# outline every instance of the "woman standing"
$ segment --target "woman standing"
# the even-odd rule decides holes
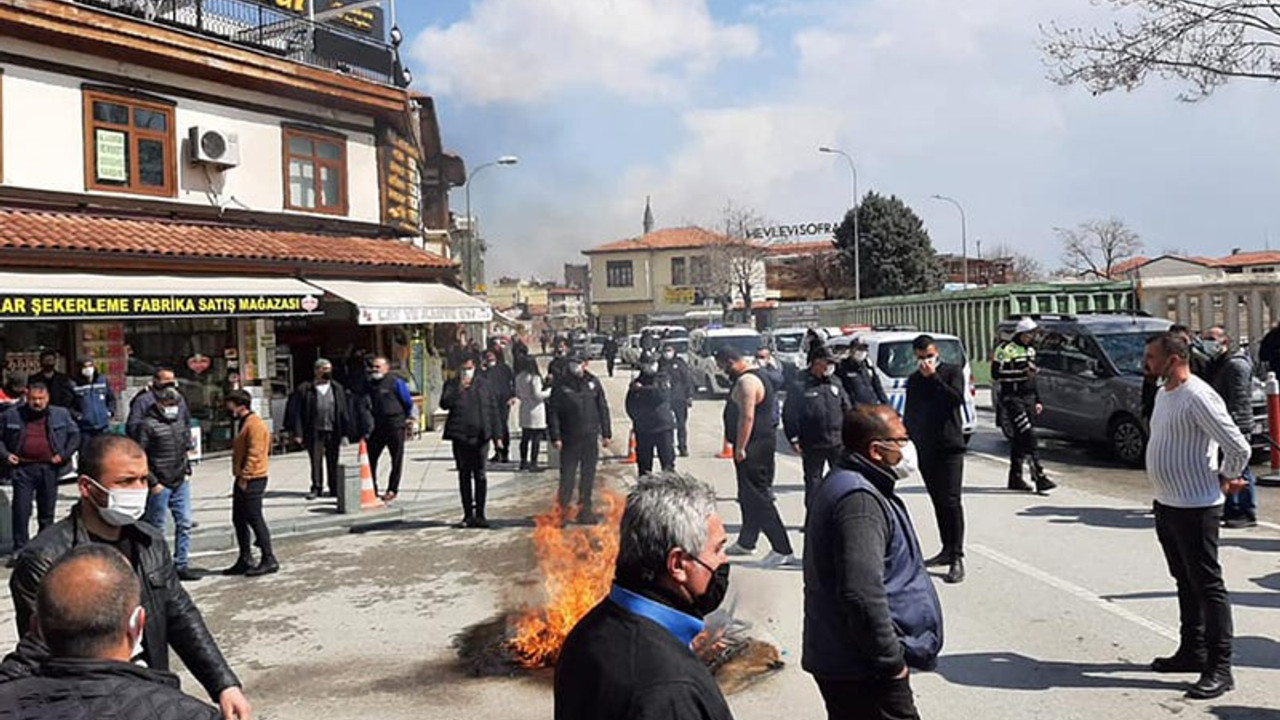
[[[519,417],[521,428],[520,457],[520,470],[535,472],[540,471],[537,461],[541,443],[546,433],[547,424],[545,404],[551,393],[550,388],[544,388],[536,361],[533,357],[526,354],[518,358],[517,365],[516,391],[519,404]]]
[[[268,457],[271,445],[271,434],[264,421],[251,410],[251,397],[245,390],[234,390],[226,396],[226,407],[241,426],[233,442],[233,458],[232,469],[235,480],[233,490],[232,520],[239,549],[239,558],[233,566],[224,571],[225,575],[257,576],[278,572],[279,565],[273,553],[269,532],[263,516],[263,499],[268,479]],[[251,531],[261,552],[260,562],[254,565],[251,546]]]

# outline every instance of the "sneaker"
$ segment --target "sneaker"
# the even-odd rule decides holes
[[[763,559],[761,564],[767,567],[779,568],[794,567],[802,567],[802,560],[798,558],[793,554],[782,554],[771,550]]]
[[[1223,521],[1223,527],[1229,529],[1242,529],[1257,527],[1257,521],[1255,518],[1241,517],[1234,517]]]
[[[732,557],[750,557],[756,555],[756,550],[753,548],[745,548],[736,542],[725,549],[725,554]]]
[[[381,498],[384,503],[389,503],[393,501],[398,497],[397,493],[393,492],[386,492]]]

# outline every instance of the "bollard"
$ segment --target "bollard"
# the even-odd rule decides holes
[[[1267,402],[1267,427],[1266,432],[1269,442],[1270,474],[1256,478],[1258,483],[1271,485],[1280,484],[1280,382],[1274,372],[1268,372],[1264,385]]]
[[[360,498],[361,494],[361,479],[359,466],[352,466],[340,463],[338,475],[343,480],[337,490],[337,496],[338,514],[358,513],[361,508]]]

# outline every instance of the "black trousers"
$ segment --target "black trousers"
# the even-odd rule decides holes
[[[1176,585],[1179,605],[1181,644],[1179,650],[1196,654],[1204,653],[1211,668],[1231,666],[1233,626],[1230,602],[1218,558],[1219,530],[1222,514],[1221,506],[1187,509],[1164,506],[1157,502],[1154,506],[1157,535]]]
[[[560,461],[560,479],[558,495],[559,506],[563,509],[567,509],[572,499],[576,478],[578,491],[578,501],[581,507],[579,517],[591,512],[592,504],[592,496],[599,456],[599,438],[595,435],[577,438],[563,438]]]
[[[403,467],[405,439],[405,433],[404,422],[388,427],[376,427],[368,439],[367,445],[374,486],[376,493],[378,486],[378,462],[383,450],[389,450],[391,459],[391,469],[388,481],[387,491],[391,493],[398,493]]]
[[[612,356],[606,357],[607,372],[609,377],[614,377],[614,372],[616,358]]]
[[[509,425],[510,415],[510,406],[503,403],[499,410],[499,421],[501,432],[501,448],[497,447],[495,442],[494,455],[494,461],[499,462],[509,462],[510,454],[510,429]]]
[[[801,453],[805,494],[805,504],[807,508],[811,497],[819,486],[826,473],[835,468],[840,458],[842,451],[841,447],[827,448],[803,448]]]
[[[29,529],[33,497],[36,505],[38,530],[42,531],[54,522],[56,510],[58,469],[50,463],[30,463],[11,467],[10,474],[13,490],[12,508],[13,538],[13,551],[15,555],[26,545],[30,538]]]
[[[454,440],[452,444],[453,454],[458,471],[460,496],[465,517],[485,518],[485,507],[487,496],[487,480],[486,465],[487,443]]]
[[[672,405],[675,417],[676,425],[676,442],[679,453],[688,454],[688,434],[687,425],[689,409],[686,401],[673,401]]]
[[[655,451],[663,471],[675,471],[675,453],[673,433],[668,430],[658,432],[636,432],[637,458],[637,467],[639,475],[643,476],[652,474]]]
[[[754,549],[761,533],[765,535],[775,552],[785,555],[793,554],[793,550],[774,498],[772,487],[774,481],[776,440],[761,441],[757,440],[749,444],[745,461],[735,463],[739,501],[742,515],[742,523],[737,542],[744,549]]]
[[[1009,474],[1011,479],[1021,479],[1025,461],[1030,461],[1033,475],[1043,474],[1038,452],[1038,442],[1034,429],[1032,418],[1034,411],[1034,400],[1029,398],[1011,397],[1001,399],[1002,419],[1005,431],[1011,438],[1011,462]]]
[[[536,465],[540,450],[541,443],[545,437],[546,429],[531,429],[527,428],[522,430],[520,448],[520,460],[521,464]]]
[[[908,677],[899,679],[858,681],[815,678],[826,707],[829,720],[919,720],[919,714],[914,703],[914,699]]]
[[[336,487],[339,482],[339,460],[342,437],[337,433],[332,431],[316,431],[315,435],[306,443],[310,461],[311,481],[311,492],[319,494],[324,490],[326,472],[328,479],[328,493],[336,495]]]
[[[964,558],[963,546],[965,523],[962,501],[962,486],[964,466],[964,452],[925,452],[920,455],[920,471],[933,506],[942,544],[942,554],[952,559]]]
[[[261,552],[263,560],[274,557],[270,536],[263,514],[263,498],[268,481],[267,477],[248,479],[244,490],[237,481],[233,487],[232,520],[241,559],[248,563],[252,563],[251,532]]]

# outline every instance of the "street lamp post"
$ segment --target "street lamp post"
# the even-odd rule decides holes
[[[474,177],[486,168],[497,165],[508,166],[518,164],[519,158],[510,154],[499,158],[495,161],[482,164],[469,173],[464,184],[467,224],[468,230],[466,243],[463,254],[464,279],[467,292],[473,292],[475,284],[474,251],[476,235],[476,225],[471,206],[471,182]]]
[[[856,166],[852,157],[849,153],[839,149],[824,146],[819,148],[819,152],[840,155],[845,159],[851,171],[853,199],[852,207],[853,221],[853,248],[855,291],[855,300],[860,300],[860,240],[858,212],[859,195],[858,190],[858,183]]]
[[[967,289],[969,284],[969,276],[967,258],[967,222],[964,209],[960,202],[953,198],[946,196],[935,194],[931,198],[950,203],[956,207],[960,214],[962,230],[962,275],[964,288]]]

